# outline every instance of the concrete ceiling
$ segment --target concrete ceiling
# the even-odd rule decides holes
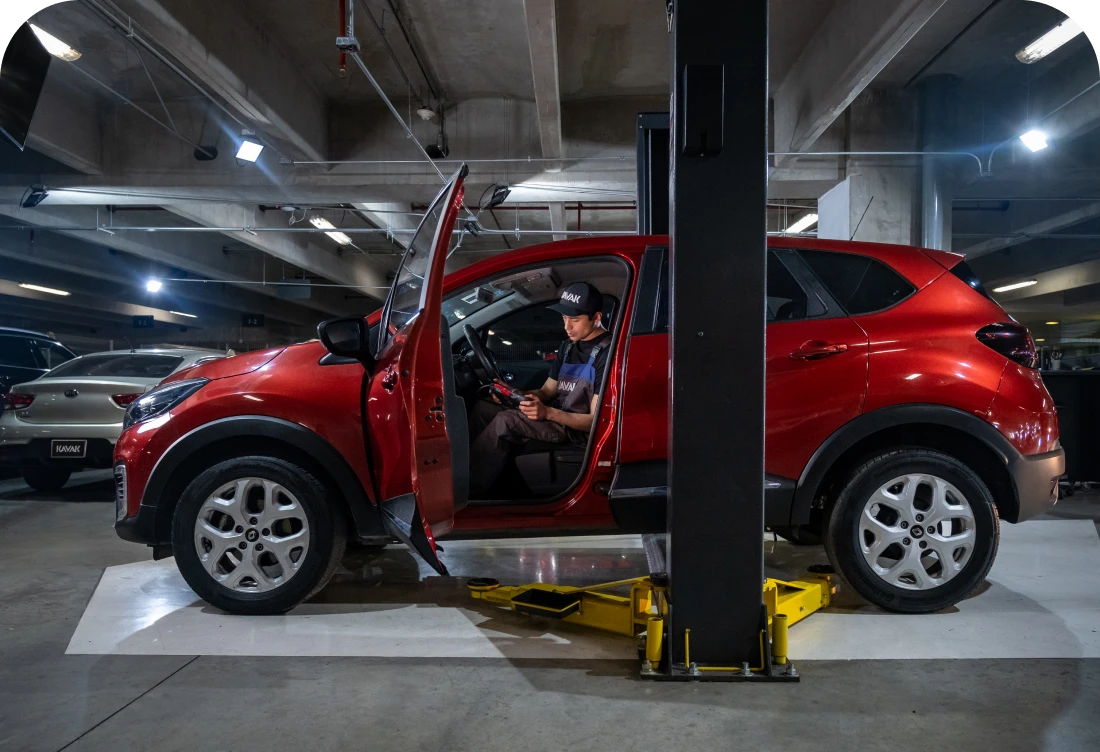
[[[350,57],[342,76],[334,40],[339,31],[339,0],[77,0],[45,9],[34,20],[85,54],[76,64],[54,63],[32,130],[28,153],[7,153],[0,169],[0,222],[37,228],[38,253],[28,252],[29,230],[0,230],[0,252],[24,277],[82,282],[62,275],[67,263],[94,284],[128,287],[115,303],[142,305],[144,292],[130,289],[148,272],[212,282],[178,282],[172,290],[204,310],[204,325],[224,336],[236,312],[264,312],[273,327],[255,337],[308,336],[318,318],[375,307],[423,209],[441,185]],[[507,205],[481,219],[484,227],[509,233],[464,239],[453,266],[552,237],[513,234],[514,227],[544,231],[630,231],[635,225],[634,115],[669,107],[668,37],[663,3],[652,0],[357,0],[355,14],[362,59],[404,117],[421,100],[445,115],[450,159],[472,160],[468,204],[496,181],[514,186]],[[967,95],[959,145],[986,158],[993,145],[1010,137],[1030,112],[1049,112],[1090,83],[1080,39],[1036,66],[1021,66],[1014,51],[1057,22],[1058,13],[1025,0],[773,0],[770,62],[776,151],[919,147],[909,123],[861,115],[875,109],[884,90],[915,101],[914,78],[944,73],[959,77]],[[959,174],[959,197],[1032,198],[1039,185],[1049,195],[1084,197],[1100,194],[1095,131],[1100,105],[1087,98],[1059,114],[1060,147],[1035,156],[1008,145],[996,153],[992,175]],[[1026,260],[1036,256],[1027,228],[1044,228],[1074,206],[1012,206],[1004,212],[958,212],[959,247],[984,243],[989,252],[974,262],[990,280],[1011,273],[1000,267],[1005,247]],[[768,195],[777,201],[808,205],[846,176],[846,166],[835,158],[777,158]],[[270,231],[305,227],[306,212],[322,215],[343,229],[376,229],[380,234],[352,234],[357,248],[342,248],[325,236]],[[0,294],[0,324],[8,303],[23,322],[46,310],[71,318],[58,303]],[[288,300],[263,283],[273,276],[311,278],[317,285],[308,299]],[[256,131],[269,147],[255,166],[232,159],[243,127]],[[117,224],[225,228],[215,232],[89,231],[110,221]],[[194,86],[105,20],[106,12],[191,77]],[[30,183],[44,183],[51,194],[38,209],[17,208]],[[422,121],[413,114],[413,130],[426,145],[436,141],[441,120]],[[217,160],[196,161],[193,144],[218,147]],[[80,73],[94,75],[142,108],[144,114]],[[773,209],[768,220],[781,227],[799,210]],[[289,161],[358,160],[356,165],[288,165]],[[1079,240],[1066,264],[1092,259]],[[80,293],[92,313],[97,305],[93,289]],[[94,314],[120,322],[118,309]],[[1080,231],[1075,220],[1053,232]],[[94,258],[111,261],[101,275]],[[128,282],[123,267],[141,271]]]

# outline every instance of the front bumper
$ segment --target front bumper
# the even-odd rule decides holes
[[[1065,473],[1065,451],[1060,448],[1050,452],[1034,455],[1019,455],[1009,463],[1008,468],[1016,490],[1019,505],[1018,523],[1035,517],[1047,511],[1058,502],[1058,479]]]

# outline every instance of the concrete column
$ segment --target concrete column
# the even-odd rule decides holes
[[[847,179],[819,199],[819,237],[908,245],[918,241],[919,170],[913,157],[861,155],[849,157],[846,162]],[[901,91],[875,89],[863,92],[851,106],[845,150],[853,152],[881,152],[912,151],[916,149],[913,99]]]
[[[952,209],[955,160],[950,157],[924,156],[922,160],[921,179],[921,226],[920,243],[924,247],[942,250],[952,250]],[[958,80],[953,76],[932,76],[921,85],[921,132],[922,150],[926,152],[950,151],[955,148],[954,134],[957,130],[957,96]]]

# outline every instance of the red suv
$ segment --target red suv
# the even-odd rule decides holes
[[[382,312],[322,323],[318,341],[215,361],[176,374],[132,405],[115,454],[118,535],[174,554],[181,573],[200,597],[229,612],[283,613],[325,586],[350,539],[367,545],[402,540],[444,574],[439,538],[664,531],[665,527],[668,382],[668,238],[635,236],[557,242],[502,254],[444,276],[452,229],[462,203],[464,170],[460,170],[432,204],[403,261]],[[1064,462],[1053,403],[1038,374],[1031,336],[990,299],[958,255],[904,247],[794,238],[769,240],[767,284],[766,526],[796,543],[824,542],[831,561],[851,586],[873,604],[897,612],[930,612],[960,601],[983,580],[995,558],[1001,517],[1015,524],[1054,505]],[[612,350],[587,446],[527,442],[487,496],[469,499],[468,408],[494,382],[525,390],[542,386],[563,336],[561,317],[545,309],[563,286],[583,279],[603,292]],[[737,368],[737,354],[716,353],[714,368]]]

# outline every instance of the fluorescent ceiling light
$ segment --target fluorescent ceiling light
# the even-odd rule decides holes
[[[331,230],[324,233],[341,245],[348,245],[352,242],[350,237],[344,233],[335,231],[335,226],[331,224],[328,220],[322,217],[313,217],[310,221],[313,226],[322,230]]]
[[[997,293],[1001,293],[1023,288],[1037,284],[1037,280],[1028,280],[1021,282],[1015,283],[993,289],[992,292]]]
[[[169,313],[179,316],[189,318],[197,318],[197,315],[182,312],[174,311],[169,311]]]
[[[507,346],[511,346],[512,344],[513,343],[507,340],[501,340],[503,344]]]
[[[255,162],[263,150],[265,146],[245,139],[241,144],[235,158],[251,162]]]
[[[34,24],[30,24],[31,29],[36,35],[46,50],[52,55],[67,62],[73,62],[80,58],[82,54],[67,44],[63,42]]]
[[[1020,140],[1033,152],[1038,152],[1048,147],[1048,137],[1046,133],[1042,131],[1033,129],[1020,136]]]
[[[1057,321],[1048,321],[1047,320],[1046,325],[1057,325],[1060,323]]]
[[[160,280],[156,279],[151,279],[147,281],[146,287],[146,291],[154,293],[159,292],[162,288],[163,284]]]
[[[788,227],[784,232],[792,234],[803,232],[818,222],[819,216],[817,213],[810,213],[800,218],[793,224]]]
[[[61,296],[68,296],[72,293],[63,290],[26,283],[19,283],[19,287],[30,290]]]
[[[1019,61],[1026,64],[1032,64],[1044,58],[1083,32],[1082,30],[1072,19],[1068,19],[1016,53],[1016,57]]]
[[[1043,338],[1036,338],[1034,341],[1037,343],[1043,342],[1047,341]]]

